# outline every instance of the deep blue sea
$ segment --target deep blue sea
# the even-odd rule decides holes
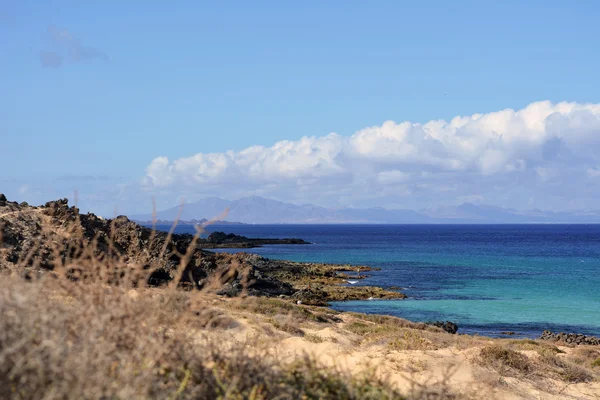
[[[502,331],[513,331],[522,336],[538,337],[544,329],[589,334],[600,336],[600,225],[236,225],[210,227],[210,231],[219,230],[253,237],[274,238],[295,237],[311,241],[312,245],[274,245],[249,250],[266,257],[299,261],[343,263],[378,267],[382,270],[373,272],[359,284],[387,287],[398,286],[410,298],[403,300],[382,300],[342,302],[333,304],[334,309],[394,315],[414,321],[450,320],[458,324],[460,333],[474,333],[498,337]],[[193,227],[178,227],[177,232],[193,232]]]

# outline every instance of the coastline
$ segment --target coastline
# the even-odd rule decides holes
[[[251,258],[255,257],[253,261],[262,274],[289,284],[294,288],[295,293],[289,297],[308,305],[328,306],[331,301],[363,300],[376,299],[405,299],[406,295],[398,291],[389,290],[376,286],[356,286],[352,284],[367,277],[366,273],[378,270],[379,269],[366,266],[355,266],[347,264],[312,263],[269,259],[254,255],[247,255]]]
[[[190,263],[181,276],[180,285],[202,289],[214,274],[236,265],[235,278],[219,283],[218,293],[228,296],[239,295],[246,288],[251,295],[284,298],[307,305],[330,306],[330,302],[341,302],[357,300],[376,300],[407,299],[406,294],[394,289],[373,285],[365,286],[356,283],[380,269],[367,266],[313,262],[299,262],[266,258],[258,255],[243,253],[230,254],[226,252],[228,248],[236,249],[269,244],[302,245],[310,243],[301,239],[254,239],[239,235],[214,232],[207,238],[194,242],[195,238],[189,234],[173,234],[149,229],[121,216],[111,220],[105,220],[92,214],[79,214],[77,207],[69,207],[66,199],[47,203],[37,207],[22,203],[10,202],[4,197],[0,206],[0,221],[3,225],[3,235],[10,245],[3,250],[9,257],[0,260],[0,267],[9,265],[31,253],[45,255],[33,264],[19,266],[25,274],[44,272],[52,261],[51,246],[63,240],[67,246],[85,246],[91,239],[102,238],[116,240],[119,247],[129,263],[142,263],[154,271],[149,278],[149,284],[157,286],[168,284],[176,277],[179,266],[179,254],[184,254],[192,243],[196,249],[190,256]],[[79,239],[70,234],[66,236],[57,234],[68,226],[83,235]],[[495,337],[511,337],[514,329],[507,325]],[[225,251],[215,253],[203,250],[210,245]],[[539,336],[547,329],[563,332],[549,325],[540,329]],[[100,255],[107,251],[99,248],[95,252]],[[572,330],[567,332],[573,334],[587,333]],[[46,223],[51,229],[41,229]],[[242,283],[244,273],[248,279]]]
[[[524,398],[523,393],[537,393],[544,398],[561,399],[567,394],[577,398],[594,399],[586,394],[600,391],[600,346],[591,338],[546,333],[547,340],[496,339],[477,335],[453,334],[450,323],[413,322],[394,316],[336,311],[326,307],[333,301],[406,298],[405,294],[375,286],[359,286],[358,281],[378,272],[376,267],[278,260],[247,253],[210,252],[198,247],[193,236],[153,231],[122,217],[107,221],[92,214],[83,214],[63,200],[36,207],[8,202],[0,197],[0,308],[9,318],[0,319],[3,332],[12,332],[5,348],[18,349],[6,365],[29,380],[52,375],[52,382],[61,382],[65,372],[80,373],[74,380],[101,388],[109,370],[111,383],[118,377],[121,387],[147,388],[170,377],[171,383],[161,398],[189,389],[190,395],[216,373],[214,367],[233,365],[233,370],[223,369],[219,383],[243,375],[264,383],[267,371],[285,371],[270,381],[290,377],[287,388],[294,388],[300,377],[310,377],[325,371],[335,378],[331,387],[340,388],[340,376],[357,383],[357,391],[383,382],[383,387],[395,391],[389,398],[482,398]],[[81,369],[82,353],[84,366],[92,366],[100,375]],[[64,341],[65,326],[72,333],[71,342]],[[31,361],[33,369],[19,369],[23,361]],[[260,365],[259,369],[243,370],[243,365]],[[49,360],[41,364],[32,352]],[[206,398],[216,398],[221,387]],[[328,398],[363,398],[344,395]],[[72,343],[78,346],[84,351],[73,351]],[[297,371],[303,359],[307,366]],[[192,373],[207,370],[207,376]],[[243,364],[229,364],[237,359]]]

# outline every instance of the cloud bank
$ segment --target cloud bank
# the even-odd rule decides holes
[[[385,121],[382,125],[365,128],[348,137],[333,133],[320,137],[305,137],[297,141],[280,141],[269,147],[253,146],[240,151],[228,151],[220,153],[201,153],[173,160],[161,156],[154,159],[147,167],[142,187],[154,191],[178,189],[181,193],[232,196],[259,194],[289,201],[308,201],[331,205],[375,205],[416,208],[429,205],[454,203],[471,199],[491,204],[521,208],[533,207],[567,209],[592,207],[600,191],[600,104],[556,103],[543,101],[531,104],[520,110],[507,109],[490,113],[456,117],[449,121],[437,120],[421,123]]]

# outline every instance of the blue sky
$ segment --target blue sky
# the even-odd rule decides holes
[[[562,143],[562,156],[550,163],[502,144],[503,158],[486,150],[488,145],[476,146],[477,161],[447,148],[438,151],[454,154],[445,162],[414,160],[401,150],[382,161],[367,157],[351,137],[366,127],[383,127],[385,121],[417,123],[498,112],[506,109],[521,110],[538,101],[551,101],[548,112],[518,120],[528,127],[531,118],[544,120],[555,111],[565,117],[561,130],[583,128],[574,125],[572,108],[556,111],[561,102],[579,105],[600,103],[600,56],[598,50],[600,4],[593,1],[418,2],[382,1],[368,3],[363,1],[146,2],[4,1],[0,4],[0,120],[2,169],[0,185],[9,197],[37,203],[78,190],[83,206],[105,214],[115,206],[126,212],[143,211],[154,195],[162,206],[210,195],[229,197],[257,194],[292,202],[312,201],[328,206],[380,206],[404,208],[458,203],[466,199],[516,208],[591,208],[599,165],[593,155],[575,153],[593,144],[599,117],[595,108],[576,111],[588,114],[584,128],[593,131],[582,136],[557,134],[556,121],[531,151],[542,151],[555,139]],[[559,186],[574,176],[585,176],[571,194],[568,205]],[[390,134],[421,155],[431,151],[407,141],[401,127]],[[333,131],[342,138],[324,153],[322,139]],[[252,146],[264,146],[250,162],[239,153]],[[274,155],[273,145],[285,139],[293,145]],[[437,190],[423,189],[424,173],[439,177],[427,185]],[[310,156],[308,160],[284,158],[297,151]],[[453,182],[456,186],[440,193],[437,188]],[[522,138],[536,136],[526,129],[519,129]],[[487,168],[490,162],[503,164],[507,169]],[[417,143],[429,134],[417,130]],[[249,177],[234,178],[250,170],[255,172]],[[488,125],[476,129],[498,133]],[[516,189],[507,197],[504,185]],[[466,135],[453,127],[457,139]],[[572,143],[565,137],[585,137]],[[315,139],[301,146],[302,137]],[[288,174],[271,174],[268,167]],[[368,186],[366,194],[356,188]]]

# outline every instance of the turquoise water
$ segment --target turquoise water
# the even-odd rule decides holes
[[[313,225],[244,225],[212,227],[211,230],[222,230],[252,237],[297,237],[310,241],[312,245],[270,246],[251,250],[266,257],[303,261],[346,263],[378,267],[382,270],[374,272],[359,284],[387,287],[399,286],[410,299],[392,300],[354,301],[332,304],[335,309],[395,315],[414,321],[451,320],[460,326],[459,332],[498,335],[503,331],[513,331],[522,336],[536,337],[545,329],[600,335],[600,225],[380,225],[376,226],[354,225],[317,226]],[[180,232],[190,228],[180,227]]]

